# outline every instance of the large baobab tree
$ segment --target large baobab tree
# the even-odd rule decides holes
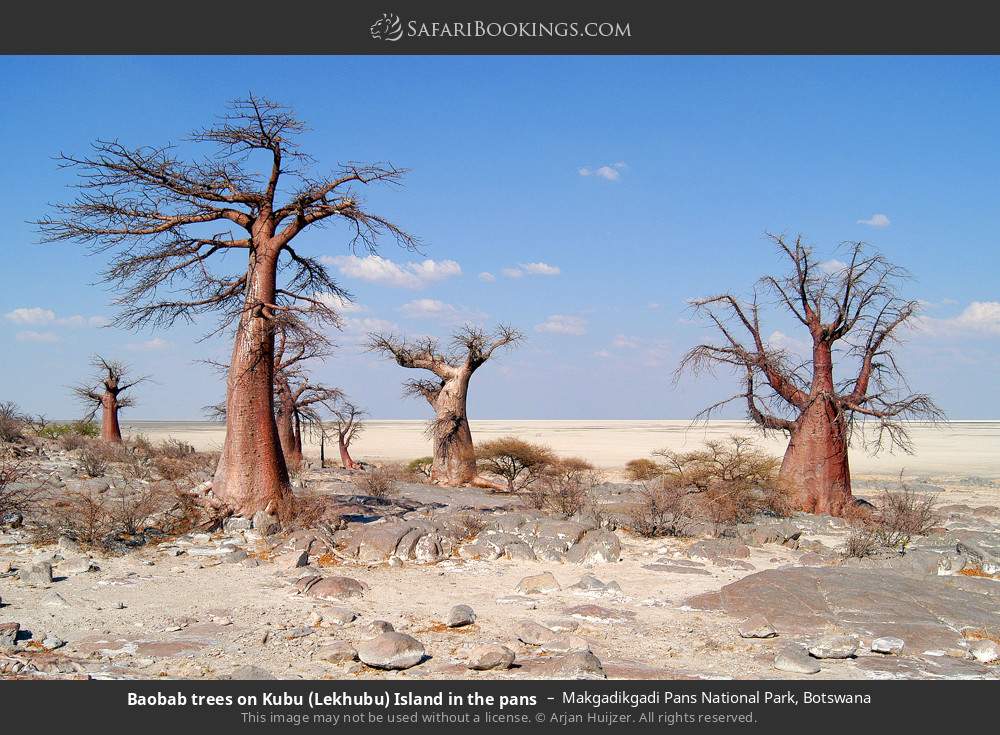
[[[790,437],[778,478],[803,511],[840,514],[852,503],[848,450],[855,428],[864,447],[875,452],[887,445],[912,452],[905,422],[917,419],[936,420],[944,416],[927,395],[910,392],[892,351],[905,327],[917,314],[918,302],[900,297],[899,288],[907,273],[861,242],[845,245],[845,262],[834,260],[821,264],[799,237],[790,243],[784,236],[770,236],[790,267],[785,275],[762,277],[752,299],[747,303],[728,293],[695,300],[692,305],[721,333],[721,342],[697,345],[686,354],[678,371],[731,367],[740,375],[743,391],[702,411],[703,417],[732,400],[745,403],[749,418],[764,430],[783,431]],[[761,298],[767,298],[799,322],[808,341],[804,354],[797,355],[768,339],[760,321]],[[866,431],[863,423],[875,421],[875,430]],[[839,380],[836,373],[841,371],[850,376]]]
[[[328,175],[310,175],[311,161],[295,144],[305,126],[287,109],[268,100],[253,98],[233,103],[228,113],[210,127],[194,133],[188,144],[210,146],[210,156],[181,159],[181,150],[172,146],[131,148],[116,140],[96,142],[89,156],[62,156],[63,165],[79,171],[80,196],[59,206],[55,215],[37,222],[45,241],[78,241],[96,251],[113,253],[104,278],[120,290],[118,324],[132,328],[148,325],[165,326],[209,312],[222,312],[222,326],[234,326],[234,341],[227,379],[226,415],[227,432],[212,490],[232,512],[246,516],[265,509],[286,516],[291,506],[290,486],[273,412],[275,322],[285,313],[307,314],[322,321],[335,318],[328,294],[343,296],[320,260],[293,248],[293,243],[304,230],[337,221],[347,224],[349,245],[374,252],[380,236],[388,235],[404,246],[415,246],[413,238],[389,220],[363,208],[356,188],[378,183],[399,184],[404,172],[389,165],[349,164]]]
[[[119,444],[123,441],[119,423],[119,413],[121,409],[134,406],[135,402],[133,396],[124,394],[135,386],[147,380],[149,377],[128,378],[128,368],[124,363],[108,360],[100,356],[96,356],[91,360],[96,374],[94,380],[74,387],[73,391],[81,402],[89,409],[85,416],[85,420],[93,420],[99,410],[101,414],[101,440]]]
[[[435,375],[437,379],[411,380],[405,384],[406,394],[424,396],[436,414],[429,428],[433,443],[432,482],[448,486],[458,486],[478,482],[476,458],[467,415],[467,398],[471,377],[499,348],[511,345],[522,339],[521,332],[501,324],[492,335],[476,327],[467,326],[453,335],[451,349],[445,354],[435,339],[426,338],[413,342],[388,334],[370,334],[369,349],[392,358],[402,367],[427,370]]]
[[[357,469],[358,465],[352,458],[349,451],[352,441],[363,431],[366,412],[357,405],[345,398],[341,398],[332,408],[333,420],[333,427],[336,431],[338,439],[338,447],[343,469]]]

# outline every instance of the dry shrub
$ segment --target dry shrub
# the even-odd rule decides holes
[[[388,498],[393,492],[396,484],[402,476],[402,470],[396,465],[372,466],[365,470],[358,480],[360,488],[368,495],[380,499]]]
[[[926,535],[938,522],[934,499],[930,495],[914,493],[905,483],[900,482],[900,490],[894,492],[884,491],[872,509],[868,509],[857,506],[846,516],[853,526],[845,545],[844,553],[849,557],[864,558],[889,552],[904,553],[914,536]]]
[[[124,457],[123,447],[98,440],[85,440],[79,455],[79,465],[81,469],[88,477],[95,478],[105,476],[112,462],[121,461]]]
[[[646,483],[638,492],[637,501],[629,507],[626,519],[627,527],[638,535],[649,538],[663,536],[681,536],[686,535],[688,527],[692,521],[692,517],[688,493],[683,489],[659,479]]]
[[[12,443],[20,441],[25,438],[28,422],[27,418],[20,410],[16,403],[9,401],[0,402],[0,442]]]
[[[298,491],[293,496],[292,516],[286,525],[292,530],[303,529],[312,529],[324,524],[335,526],[339,523],[339,516],[335,517],[330,513],[331,507],[329,497],[314,492]]]
[[[660,465],[653,461],[647,458],[637,458],[626,463],[625,468],[626,479],[633,481],[647,481],[652,479],[662,472]]]
[[[61,448],[66,451],[72,451],[82,449],[90,441],[86,436],[71,432],[63,434],[58,437],[58,442]]]
[[[64,534],[84,545],[94,547],[107,547],[122,537],[134,538],[149,533],[159,536],[172,536],[186,533],[198,525],[201,518],[200,510],[193,496],[173,488],[165,488],[160,485],[139,485],[111,489],[104,493],[77,491],[64,494],[50,504],[39,535],[54,538]]]
[[[36,509],[44,496],[44,487],[40,485],[29,485],[23,482],[28,468],[22,461],[11,458],[0,458],[0,524],[22,519]]]
[[[576,457],[554,459],[546,468],[538,483],[530,489],[528,495],[530,504],[539,509],[546,509],[561,515],[568,517],[582,513],[594,504],[592,491],[594,486],[600,482],[600,473],[586,460]]]
[[[158,456],[176,459],[182,459],[190,456],[196,454],[195,446],[174,438],[167,438],[155,447],[154,451]]]
[[[425,482],[430,479],[433,462],[433,457],[426,456],[414,459],[407,464],[405,468],[407,478],[416,482]]]
[[[486,520],[480,515],[472,512],[466,512],[456,516],[459,531],[462,539],[471,539],[475,537],[486,528],[487,524]]]
[[[696,514],[720,526],[727,526],[748,521],[759,513],[786,517],[791,511],[790,495],[777,479],[781,460],[758,449],[748,437],[732,436],[726,440],[706,442],[705,449],[686,452],[666,450],[654,453],[665,461],[659,465],[663,487],[678,489],[695,496]]]
[[[556,458],[551,449],[542,445],[529,443],[511,436],[486,441],[476,451],[478,465],[481,471],[500,477],[505,481],[509,492],[518,492],[531,486],[544,476],[547,471],[555,464]]]

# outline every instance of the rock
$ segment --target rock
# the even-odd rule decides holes
[[[707,539],[694,543],[686,552],[688,557],[692,559],[701,559],[714,562],[720,559],[747,559],[750,555],[749,547],[735,539],[719,538],[717,539]]]
[[[315,629],[311,626],[297,626],[285,631],[284,636],[286,640],[293,640],[306,637],[315,633]]]
[[[495,603],[502,605],[520,605],[528,609],[537,609],[537,600],[534,598],[521,595],[507,595],[496,598]]]
[[[543,670],[549,675],[567,679],[605,679],[606,675],[601,662],[593,653],[589,651],[573,651],[563,656],[554,657],[544,665]]]
[[[960,631],[966,628],[1000,629],[1000,586],[994,581],[960,576],[915,575],[882,568],[826,567],[789,567],[757,572],[725,586],[717,592],[697,595],[687,600],[687,605],[695,609],[718,609],[737,619],[745,619],[757,614],[763,615],[783,636],[813,636],[816,631],[834,628],[866,640],[870,639],[872,631],[886,630],[886,621],[892,621],[892,633],[906,641],[907,650],[916,652],[957,648],[962,642]]]
[[[77,541],[66,536],[60,536],[57,541],[58,548],[71,553],[76,553],[80,551],[80,546]]]
[[[396,632],[385,632],[373,639],[363,642],[358,646],[357,653],[359,659],[368,666],[379,669],[396,670],[407,669],[420,663],[425,655],[425,649],[419,641],[408,635]]]
[[[18,569],[18,576],[20,580],[26,584],[37,586],[44,586],[52,583],[52,566],[50,562],[46,561],[27,563],[26,565]]]
[[[590,622],[601,623],[624,623],[635,617],[635,612],[624,610],[613,610],[597,605],[578,605],[566,609],[565,612],[572,617]]]
[[[463,559],[472,560],[492,561],[498,559],[503,552],[502,548],[488,539],[483,537],[479,537],[471,542],[463,545],[459,549],[459,554]]]
[[[324,621],[328,623],[333,623],[339,625],[346,625],[356,619],[356,613],[349,609],[341,607],[331,607],[324,610],[322,616]]]
[[[858,649],[858,641],[855,637],[840,635],[828,635],[820,638],[811,645],[808,650],[809,654],[815,658],[822,659],[843,659],[855,657]]]
[[[560,633],[571,632],[575,631],[579,628],[579,624],[577,621],[570,618],[547,619],[543,624],[552,631]]]
[[[232,680],[274,680],[276,677],[266,670],[260,667],[252,665],[243,665],[237,667],[230,672],[228,678]]]
[[[384,633],[393,632],[395,631],[394,626],[386,620],[375,619],[368,623],[364,628],[363,634],[371,638],[376,637]]]
[[[413,556],[417,563],[424,564],[434,564],[450,556],[452,551],[452,541],[436,533],[430,533],[419,538],[414,547]]]
[[[540,574],[526,577],[521,580],[515,587],[515,591],[522,594],[543,593],[560,590],[561,588],[554,576],[551,572],[545,572]]]
[[[485,644],[473,648],[469,653],[466,667],[473,670],[509,669],[513,665],[515,658],[514,652],[505,646],[494,644]]]
[[[83,556],[71,558],[59,563],[57,569],[62,574],[72,576],[100,570],[100,568],[94,561],[87,557]]]
[[[614,532],[603,529],[595,529],[586,532],[577,543],[572,546],[566,554],[566,561],[584,564],[618,562],[621,557],[621,545],[617,536]]]
[[[287,569],[294,569],[308,566],[309,562],[309,555],[307,551],[294,551],[280,556],[277,560],[279,567]]]
[[[281,529],[281,525],[279,519],[275,516],[264,511],[259,511],[253,515],[252,523],[252,527],[263,536],[267,536],[277,534]]]
[[[306,594],[317,599],[328,600],[337,600],[361,597],[368,588],[367,584],[348,577],[333,576],[319,579],[307,587]]]
[[[584,638],[578,635],[570,634],[564,634],[560,635],[555,635],[539,644],[542,651],[549,652],[564,653],[578,651],[590,651],[590,645]]]
[[[66,645],[66,642],[56,636],[49,635],[47,636],[42,636],[42,645],[45,650],[54,650]]]
[[[872,641],[870,648],[871,652],[886,654],[898,654],[903,650],[905,643],[901,638],[887,636],[877,638]]]
[[[529,645],[539,645],[557,636],[552,630],[533,621],[521,620],[516,623],[514,627],[514,633],[518,640]]]
[[[774,668],[780,671],[791,673],[810,674],[814,674],[820,672],[821,668],[815,659],[811,657],[799,646],[789,646],[776,653],[774,660]]]
[[[11,650],[15,647],[17,636],[20,630],[20,624],[16,622],[5,622],[0,624],[0,651]]]
[[[595,594],[612,593],[620,593],[621,589],[617,582],[604,582],[593,575],[587,574],[582,577],[575,583],[567,588],[575,591]]]
[[[469,605],[460,604],[452,607],[449,611],[444,622],[447,627],[451,628],[455,628],[473,624],[476,620],[477,616],[473,609]]]
[[[227,533],[234,533],[236,532],[250,530],[253,526],[252,520],[243,517],[235,516],[231,516],[224,521],[223,528]]]
[[[248,555],[245,551],[237,549],[230,552],[222,556],[222,561],[226,563],[239,563],[248,561]],[[255,559],[252,561],[258,561],[259,566],[259,561]],[[251,565],[245,564],[246,567]]]
[[[970,645],[968,650],[977,661],[988,664],[1000,661],[1000,644],[992,640],[977,640]]]
[[[744,638],[759,639],[765,639],[774,637],[779,635],[763,615],[754,615],[739,626],[738,630],[740,637]]]
[[[341,663],[353,661],[357,659],[357,650],[350,644],[343,641],[333,641],[320,648],[316,653],[316,657],[321,660],[333,663]]]

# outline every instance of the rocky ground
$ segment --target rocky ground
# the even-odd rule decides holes
[[[986,480],[920,480],[918,491],[936,493],[941,527],[913,543],[908,553],[874,560],[845,559],[840,552],[849,529],[841,519],[803,515],[758,521],[694,538],[647,539],[525,509],[516,498],[475,489],[446,489],[401,482],[388,502],[362,495],[344,470],[312,470],[301,481],[335,507],[341,523],[285,532],[269,518],[231,519],[219,532],[190,534],[111,553],[96,554],[66,536],[44,546],[34,542],[29,528],[0,527],[0,676],[29,677],[156,678],[541,678],[1000,678],[1000,526],[999,489]],[[56,454],[38,459],[38,472],[59,478],[65,488],[89,481],[75,476],[71,460]],[[601,499],[610,507],[625,501],[633,488],[623,483],[600,486]]]

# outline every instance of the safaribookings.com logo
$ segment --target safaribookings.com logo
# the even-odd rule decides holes
[[[375,40],[394,42],[405,36],[409,38],[608,38],[631,37],[630,23],[621,21],[552,21],[502,22],[478,20],[442,22],[428,22],[413,20],[403,23],[398,15],[393,13],[384,13],[370,28],[371,37]]]

